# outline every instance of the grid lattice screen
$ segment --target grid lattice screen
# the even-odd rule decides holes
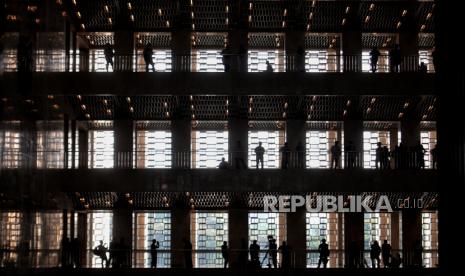
[[[15,49],[5,49],[0,57],[1,60],[0,65],[0,71],[7,72],[13,72],[17,71],[17,50]]]
[[[377,64],[377,73],[385,73],[389,72],[389,54],[387,50],[379,50],[380,54]],[[370,51],[372,50],[365,50],[363,51],[362,52],[362,72],[371,72],[371,65],[370,58],[371,60]]]
[[[153,49],[152,59],[154,63],[155,71],[158,72],[171,72],[172,68],[172,51],[168,49],[164,50],[160,49]],[[146,64],[144,58],[142,49],[137,49],[137,57],[134,57],[134,61],[136,72],[146,72]],[[152,71],[152,65],[149,66],[149,71]]]
[[[192,50],[192,72],[224,72],[224,68],[221,50]]]
[[[436,146],[437,140],[437,136],[436,131],[421,131],[420,133],[421,143],[426,152],[424,156],[425,166],[426,169],[429,169],[433,167],[432,156],[431,150]]]
[[[0,138],[1,160],[1,164],[3,168],[16,168],[20,167],[22,160],[22,156],[20,152],[22,136],[20,131],[12,130],[4,130],[0,132]]]
[[[44,267],[56,267],[60,262],[60,251],[63,234],[62,223],[63,225],[63,214],[60,212],[36,212],[33,216],[34,222],[32,225],[32,230],[33,240],[31,248],[37,250],[32,257],[32,266],[37,268]]]
[[[338,213],[306,213],[306,246],[307,250],[317,250],[320,244],[322,239],[326,239],[328,246],[331,251],[335,251],[339,249],[338,232]],[[309,252],[307,255],[307,266],[312,268],[317,267],[319,258],[319,252]],[[328,267],[337,267],[338,263],[338,253],[332,253],[329,258]]]
[[[257,244],[260,246],[260,250],[266,250],[268,247],[268,235],[272,235],[276,242],[279,247],[286,238],[286,228],[285,213],[273,213],[253,212],[249,212],[248,216],[249,228],[248,230],[249,234],[249,244],[252,244],[253,240],[257,240]],[[266,252],[260,252],[259,259],[262,263],[262,267],[267,267],[268,262],[271,262],[270,258],[264,259]],[[277,262],[280,262],[279,258]]]
[[[64,164],[64,142],[63,131],[57,130],[51,130],[47,131],[37,131],[37,167],[39,168],[56,169],[63,168]]]
[[[192,168],[217,168],[223,157],[228,163],[229,159],[228,147],[229,149],[228,138],[229,136],[228,131],[224,130],[220,131],[208,130],[198,130],[196,131],[192,131],[192,146],[191,144],[192,152]]]
[[[332,50],[307,50],[305,53],[305,72],[337,72],[338,70],[336,51]]]
[[[259,142],[262,142],[262,146],[265,150],[263,161],[263,168],[280,168],[280,153],[279,151],[282,145],[284,145],[285,139],[285,133],[283,130],[267,131],[263,131],[248,131],[248,147],[249,151],[248,156],[248,160],[249,168],[256,168],[256,161],[255,148],[259,146]]]
[[[158,241],[159,245],[157,256],[157,268],[168,268],[171,264],[171,254],[168,252],[163,252],[163,250],[171,250],[171,212],[137,212],[133,214],[134,221],[133,240],[133,247],[134,251],[133,256],[134,260],[132,265],[137,268],[148,268],[152,267],[152,256],[150,250],[153,238]]]
[[[63,50],[52,49],[48,50],[38,49],[35,54],[36,54],[35,59],[35,72],[65,72],[65,51]]]
[[[89,70],[92,72],[107,72],[106,65],[106,60],[105,56],[104,51],[103,49],[90,49],[89,58]],[[108,67],[108,72],[113,72],[113,68],[110,64]]]
[[[307,143],[306,152],[306,160],[307,168],[330,168],[330,149],[334,144],[337,139],[337,131],[306,131],[306,145]]]
[[[195,254],[195,268],[222,268],[224,264],[224,261],[220,252],[201,252],[204,250],[221,250],[221,247],[224,241],[228,241],[228,212],[196,212],[191,215],[195,218],[193,230],[196,230],[193,234],[194,238],[194,242],[193,246],[196,251]]]
[[[382,146],[387,146],[388,150],[390,147],[390,131],[363,131],[363,149],[364,151],[363,156],[364,168],[372,168],[370,169],[376,168],[376,154],[377,142],[381,142]]]
[[[285,72],[285,63],[284,52],[281,50],[248,50],[248,72],[265,72],[267,69],[266,61],[268,61],[272,67],[274,72]]]
[[[114,168],[114,131],[108,130],[89,130],[89,144],[90,148],[89,159],[89,168]]]
[[[100,257],[93,254],[91,250],[98,246],[100,241],[103,241],[104,246],[108,249],[112,239],[113,217],[113,213],[100,211],[95,211],[87,214],[87,231],[88,235],[87,250],[87,263],[93,268],[100,268],[104,266]],[[107,259],[109,256],[107,252]]]
[[[21,227],[23,216],[21,212],[0,212],[0,236],[1,244],[2,248],[6,250],[2,259],[3,263],[0,261],[0,266],[6,265],[7,260],[11,262],[16,262],[18,257],[16,252],[13,250],[17,248],[21,240]],[[12,249],[13,251],[8,251]]]
[[[420,64],[422,61],[426,66],[428,72],[435,72],[435,70],[433,62],[432,53],[434,51],[430,50],[420,50],[419,53],[419,60]]]
[[[438,264],[438,212],[422,212],[422,245],[424,250],[423,255],[423,265],[426,267],[436,267]]]
[[[136,168],[171,168],[172,160],[172,136],[171,131],[165,130],[149,130],[147,131],[137,131],[136,152],[135,151]]]
[[[381,245],[384,240],[388,240],[388,243],[391,243],[391,228],[390,230],[391,222],[391,213],[364,213],[364,250],[370,250],[370,245],[375,241],[377,241],[381,247]]]

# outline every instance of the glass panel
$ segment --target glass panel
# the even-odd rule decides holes
[[[277,131],[248,131],[248,152],[248,160],[249,168],[256,168],[256,159],[255,148],[259,146],[259,142],[262,142],[262,146],[265,151],[263,158],[263,168],[279,168],[280,164],[280,158],[279,149],[284,143],[285,136],[284,131],[275,130]]]
[[[195,254],[195,267],[200,268],[222,268],[224,265],[224,261],[221,252],[221,247],[224,241],[228,241],[228,212],[196,212],[194,224],[195,224],[194,240],[193,248],[197,251]]]
[[[422,236],[423,258],[423,265],[426,267],[437,267],[439,259],[438,254],[438,216],[437,212],[422,212]]]
[[[376,168],[376,155],[377,143],[381,141],[382,147],[386,146],[390,150],[390,131],[363,131],[363,144],[364,154],[363,158],[364,164],[364,168],[372,168],[370,169]]]
[[[337,229],[338,219],[338,214],[334,213],[306,213],[306,243],[307,241],[306,249],[312,251],[307,253],[307,267],[318,267],[319,256],[318,249],[322,239],[325,239],[329,249],[330,253],[328,264],[328,267],[337,267],[339,258],[338,249],[338,233]]]
[[[337,131],[306,131],[306,145],[307,143],[306,152],[306,160],[307,168],[330,168],[330,149],[334,144],[337,139]]]
[[[108,251],[110,243],[112,239],[113,217],[113,213],[109,212],[99,211],[94,211],[87,214],[88,240],[87,246],[88,254],[88,259],[87,263],[94,268],[99,268],[104,267],[105,263],[102,263],[102,258],[96,255],[92,252],[95,247],[99,245],[101,240],[103,243],[103,245]],[[107,260],[109,256],[107,251],[106,256]]]
[[[171,168],[172,152],[172,136],[171,131],[159,130],[151,130],[149,131],[137,131],[137,142],[135,156],[136,156],[135,160],[137,160],[137,168]]]
[[[431,151],[435,148],[437,141],[436,131],[422,131],[420,132],[421,138],[421,143],[426,152],[425,153],[424,158],[425,164],[425,168],[428,169],[433,168],[432,152]]]
[[[14,250],[18,248],[21,238],[21,226],[23,218],[22,213],[18,212],[0,212],[0,239],[2,248],[5,252],[0,260],[0,267],[11,266],[15,265],[17,261],[18,255]]]
[[[63,168],[64,164],[64,142],[63,131],[58,130],[48,131],[37,131],[37,168],[52,168],[56,169],[59,168]]]
[[[0,132],[0,139],[1,159],[1,164],[3,168],[16,168],[20,167],[22,159],[22,155],[20,154],[21,142],[21,135],[20,131],[10,130],[4,130]]]
[[[285,63],[284,52],[281,50],[248,50],[248,72],[263,72],[267,71],[267,66],[266,62],[267,60],[272,67],[274,72],[285,72]]]
[[[104,52],[104,49],[91,49],[90,52],[89,56],[90,60],[89,64],[90,66],[91,72],[107,72],[106,65],[107,64]],[[110,64],[108,67],[108,72],[113,72],[113,68]],[[113,58],[113,63],[114,61],[114,56]]]
[[[380,54],[377,65],[377,73],[384,73],[389,72],[389,52],[386,50],[379,50]],[[371,60],[370,51],[372,50],[363,50],[362,53],[362,72],[371,72],[371,63],[370,58]]]
[[[167,49],[153,49],[152,59],[154,63],[155,71],[158,72],[171,72],[172,68],[172,54],[171,50]],[[143,55],[143,49],[139,49],[137,52],[137,58],[134,64],[136,64],[137,72],[146,72],[146,66]],[[152,68],[153,67],[149,66],[149,71],[152,72]]]
[[[61,256],[60,252],[63,233],[62,224],[63,226],[63,214],[60,212],[36,212],[34,215],[34,221],[32,229],[33,240],[31,249],[33,249],[32,262],[32,267],[57,267],[61,261]]]
[[[228,139],[228,131],[193,131],[192,136],[192,151],[193,149],[192,158],[192,168],[217,168],[223,157],[228,163],[229,157],[228,150],[229,146]]]
[[[89,141],[90,149],[89,168],[113,168],[114,164],[114,131],[91,130],[89,133]]]
[[[222,57],[221,50],[192,50],[192,72],[224,72],[224,67]]]

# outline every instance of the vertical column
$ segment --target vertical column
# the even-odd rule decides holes
[[[420,140],[420,120],[419,120],[415,118],[406,118],[401,121],[400,127],[401,125],[401,142],[407,147],[412,147],[416,145],[417,145]]]
[[[115,203],[115,207],[113,211],[113,223],[112,234],[113,240],[119,244],[122,258],[121,267],[131,267],[131,263],[132,233],[133,222],[132,217],[132,209],[128,203],[128,199],[124,195],[120,194],[117,201]]]
[[[190,120],[186,119],[174,119],[171,124],[172,128],[172,144],[173,168],[190,168],[191,158],[190,147],[191,149],[191,124]]]
[[[399,43],[401,55],[403,58],[401,65],[401,72],[410,71],[417,71],[419,66],[418,59],[419,61],[418,42],[418,30],[415,13],[416,11],[416,0],[409,0],[406,4],[406,8],[407,14],[403,18],[399,33]]]
[[[229,217],[229,247],[231,251],[230,258],[230,266],[236,268],[240,268],[246,265],[248,254],[247,250],[248,248],[248,209],[244,206],[231,206],[228,213]]]
[[[356,0],[351,2],[349,13],[345,17],[346,20],[344,25],[344,29],[342,33],[342,39],[343,63],[343,72],[360,72],[362,67],[361,64],[362,46],[362,42],[361,21],[358,15],[359,8],[360,4],[360,0]]]
[[[72,142],[71,147],[71,168],[74,169],[77,167],[76,160],[76,143],[77,145],[76,136],[76,120],[73,119],[71,122],[71,138]]]
[[[344,231],[345,253],[345,263],[348,268],[359,267],[363,267],[363,262],[364,238],[364,217],[362,211],[357,213],[344,213]]]
[[[72,37],[70,22],[66,20],[65,25],[65,68],[64,67],[65,72],[70,72],[70,63],[71,58],[70,57]]]
[[[294,120],[288,120],[286,123],[286,135],[288,144],[291,151],[290,167],[305,168],[306,166],[306,160],[305,156],[306,150],[306,140],[305,142],[306,135],[305,130],[306,130],[305,126],[306,122],[303,120],[296,119]]]
[[[172,62],[173,68],[173,72],[189,72],[191,67],[191,33],[189,29],[177,29],[176,31],[172,32],[171,36]]]
[[[391,239],[392,255],[396,254],[396,252],[398,252],[401,247],[400,240],[401,242],[400,235],[400,212],[394,211],[396,212],[391,213]]]
[[[405,267],[414,266],[418,266],[422,265],[422,229],[421,212],[418,210],[405,209],[402,213],[402,236],[403,262]]]
[[[80,124],[78,127],[78,131],[79,155],[79,168],[84,169],[88,168],[89,147],[88,129],[84,128],[84,126]]]
[[[132,57],[134,48],[134,35],[132,31],[128,30],[121,30],[115,32],[115,54],[114,67],[114,71],[132,71],[133,69],[132,63],[134,62]]]
[[[115,168],[132,168],[133,162],[133,146],[134,126],[132,120],[118,119],[114,120],[115,140]]]
[[[295,268],[305,268],[306,266],[306,217],[306,208],[299,208],[294,212],[287,213],[287,217],[286,221],[287,225],[287,241],[288,245],[292,247],[293,256],[291,266],[294,265]]]
[[[344,134],[344,146],[343,150],[351,152],[346,152],[345,157],[345,168],[359,167],[363,167],[363,131],[364,131],[362,114],[358,109],[359,98],[353,98],[346,104],[346,108],[347,112],[344,118],[343,126]]]
[[[37,164],[37,129],[36,122],[32,120],[28,119],[21,123],[21,130],[22,136],[19,154],[23,156],[19,156],[22,163],[21,166],[28,168],[35,168]]]
[[[228,32],[228,45],[230,52],[231,56],[230,60],[231,64],[231,72],[248,72],[248,61],[247,57],[248,47],[248,33],[246,29],[235,29]]]
[[[304,45],[305,39],[305,32],[298,30],[287,30],[285,39],[286,63],[286,72],[305,72],[305,49]]]
[[[190,230],[191,222],[190,224],[191,216],[191,211],[187,208],[179,207],[173,209],[171,213],[172,217],[171,238],[171,248],[172,252],[171,257],[171,267],[176,268],[181,267],[185,267],[185,259],[184,244],[183,240],[185,239],[189,240],[191,235],[190,236],[191,228]]]
[[[77,215],[77,235],[79,247],[79,257],[80,265],[78,265],[78,267],[83,266],[81,267],[86,267],[87,263],[87,256],[88,252],[87,251],[88,241],[87,220],[87,213],[79,212]],[[91,254],[93,253],[88,253]]]
[[[234,168],[239,169],[247,169],[248,151],[248,120],[243,116],[241,116],[240,112],[241,100],[246,100],[246,97],[237,97],[230,97],[229,109],[231,114],[228,122],[229,136],[229,149],[231,158],[230,162]]]
[[[20,240],[18,246],[18,266],[21,268],[25,268],[30,267],[32,258],[30,250],[32,246],[33,232],[32,234],[33,220],[33,215],[32,210],[26,209],[22,211],[23,218],[21,224]]]
[[[63,139],[63,150],[64,148],[63,157],[63,166],[64,168],[68,168],[69,167],[68,165],[69,141],[69,116],[70,115],[66,114],[64,116]]]

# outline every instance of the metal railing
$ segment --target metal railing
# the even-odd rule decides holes
[[[109,72],[117,71],[136,72],[146,72],[143,54],[115,55],[107,60],[104,56],[79,53],[75,58],[72,54],[68,56],[63,52],[55,53],[38,53],[33,55],[24,62],[18,61],[16,53],[7,52],[0,56],[0,72],[15,72],[19,70],[30,72]],[[372,72],[369,57],[367,61],[365,55],[346,55],[328,54],[320,60],[325,61],[318,64],[310,64],[309,60],[303,55],[287,55],[282,53],[269,58],[274,72],[300,72],[315,73],[338,72],[361,72],[368,73]],[[378,60],[376,73],[401,72],[417,72],[434,73],[432,57],[421,58],[417,55],[409,56],[403,56],[401,62],[398,66],[393,66],[387,55],[381,55]],[[243,71],[247,69],[250,73],[250,65],[247,55],[228,54],[223,56],[222,62],[216,65],[228,71]],[[171,71],[180,72],[190,72],[197,68],[195,55],[173,55],[170,60],[166,62],[171,64]],[[262,72],[268,72],[264,59],[256,70]],[[425,67],[420,67],[420,61],[425,62]],[[152,72],[151,65],[148,72]]]

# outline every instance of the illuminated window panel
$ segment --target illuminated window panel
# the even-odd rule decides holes
[[[192,50],[192,72],[224,72],[223,56],[222,55],[221,50]]]
[[[248,152],[248,160],[249,168],[256,168],[256,158],[255,149],[259,144],[259,142],[262,142],[262,146],[265,150],[263,161],[264,168],[280,168],[280,154],[279,149],[284,145],[285,135],[284,131],[280,130],[263,131],[248,131]],[[259,164],[259,168],[262,166]]]
[[[19,168],[22,162],[21,145],[21,140],[22,136],[20,131],[14,130],[2,130],[0,133],[1,167],[6,168]]]
[[[385,73],[389,72],[389,51],[385,50],[378,49],[380,53],[380,55],[378,59],[377,68],[377,73]],[[370,54],[371,48],[370,50],[366,50],[362,51],[362,72],[371,72],[371,64],[370,60],[371,58]]]
[[[391,227],[390,229],[391,221],[391,213],[364,213],[364,249],[369,250],[373,241],[378,241],[380,247],[384,240],[388,240],[388,243],[391,243]]]
[[[266,254],[266,250],[269,244],[268,241],[268,235],[272,235],[276,240],[278,248],[286,238],[286,231],[285,227],[286,223],[285,217],[286,213],[256,212],[250,212],[248,216],[248,220],[249,226],[248,230],[249,240],[249,245],[252,244],[253,240],[257,240],[257,244],[259,244],[261,251],[259,255],[259,259],[262,264],[262,267],[267,267],[269,261],[272,261],[268,258],[264,259]],[[278,263],[280,263],[280,256],[278,253]]]
[[[319,50],[307,50],[305,53],[305,72],[337,72],[337,64],[336,53],[335,51]]]
[[[438,263],[438,216],[437,212],[422,212],[422,235],[423,257],[423,265],[426,267],[437,267]]]
[[[35,72],[64,72],[65,66],[65,51],[59,50],[37,50],[35,58]]]
[[[57,130],[52,130],[48,131],[37,131],[37,167],[40,168],[54,169],[63,168],[64,164],[64,142],[63,131]]]
[[[427,68],[427,72],[435,72],[432,56],[432,49],[430,50],[420,50],[419,53],[419,63],[420,65],[422,61],[426,66]]]
[[[91,49],[89,55],[89,60],[90,58],[89,64],[91,73],[92,72],[107,72],[106,65],[106,60],[104,52],[104,49]],[[113,72],[113,67],[109,64],[108,68],[108,72]],[[113,65],[115,62],[115,57],[113,57]]]
[[[74,72],[79,72],[80,62],[80,58],[79,49],[76,49],[76,57],[75,61],[77,62],[74,62],[73,52],[74,51],[70,50],[69,55],[70,72],[71,70],[72,72],[74,67]]]
[[[15,263],[18,257],[15,250],[18,247],[21,240],[21,227],[23,216],[21,212],[0,212],[0,238],[2,249],[7,250],[3,253],[3,257],[0,261],[0,267],[8,265],[8,263]]]
[[[437,140],[437,136],[436,131],[421,131],[420,133],[421,143],[426,151],[424,156],[425,164],[425,169],[429,169],[433,167],[431,150],[436,146]]]
[[[376,154],[377,142],[381,142],[383,147],[386,146],[390,150],[390,131],[363,131],[363,149],[364,151],[363,156],[364,168],[371,169],[376,168],[375,159],[376,161]]]
[[[89,133],[89,145],[90,149],[89,160],[89,168],[114,168],[114,132],[107,130],[90,130]]]
[[[338,250],[338,232],[337,228],[338,222],[338,213],[306,213],[306,249],[313,251],[307,253],[307,267],[317,267],[319,258],[318,248],[322,239],[325,239],[331,253],[329,258],[328,267],[338,267],[338,254],[336,250]]]
[[[7,72],[13,72],[17,71],[17,50],[15,49],[5,49],[1,55],[0,56],[0,71]]]
[[[171,50],[165,49],[153,49],[152,59],[154,63],[156,73],[157,72],[172,72],[172,54]],[[143,49],[139,49],[135,58],[134,64],[136,65],[136,72],[146,72],[146,66],[143,54]],[[149,72],[152,72],[152,67],[153,66],[149,65]]]
[[[171,168],[172,160],[172,136],[171,131],[165,130],[149,130],[147,131],[137,131],[137,141],[136,148],[135,157],[137,168]]]
[[[92,253],[92,249],[93,249],[100,244],[98,243],[102,240],[105,247],[108,249],[112,239],[113,217],[113,213],[109,212],[100,211],[96,211],[90,212],[87,215],[88,240],[87,245],[88,254],[87,255],[88,259],[87,263],[93,268],[102,268],[102,261],[100,257]],[[109,258],[109,254],[107,252],[107,258]]]
[[[222,131],[202,130],[200,131],[192,131],[192,143],[191,147],[192,149],[192,168],[217,168],[223,157],[227,161],[229,160],[229,156],[228,149],[229,146],[228,141],[228,131]]]
[[[330,149],[334,144],[337,139],[337,131],[306,131],[306,160],[307,168],[329,168],[331,159]]]
[[[63,231],[62,227],[63,221],[61,212],[37,212],[33,214],[32,234],[33,238],[31,248],[34,250],[32,256],[32,267],[56,267],[61,263],[60,255],[61,243],[63,235]]]
[[[196,268],[222,268],[224,264],[221,252],[221,247],[224,241],[228,241],[228,212],[196,212],[192,214],[193,236],[193,249],[196,250],[194,256]]]
[[[134,214],[133,246],[134,252],[133,257],[134,259],[133,266],[137,268],[150,268],[152,262],[150,250],[152,240],[155,239],[159,242],[159,246],[157,256],[157,268],[166,268],[171,266],[171,255],[169,251],[171,248],[171,212],[138,212]]]
[[[265,72],[267,69],[266,61],[268,61],[272,67],[274,72],[285,72],[285,63],[284,52],[281,50],[248,50],[248,72]]]
[[[75,136],[75,156],[74,160],[75,164],[75,168],[78,168],[79,166],[79,133],[76,129]],[[72,144],[72,133],[70,130],[68,133],[68,168],[72,168],[72,149],[73,151]]]

